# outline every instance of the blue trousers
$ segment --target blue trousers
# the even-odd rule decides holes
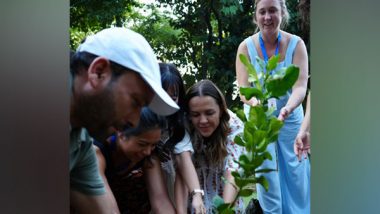
[[[272,156],[272,161],[266,160],[260,168],[267,168],[278,169],[278,171],[263,174],[269,182],[269,189],[267,193],[259,183],[257,186],[258,199],[265,214],[310,214],[310,163],[308,159],[300,162],[298,160],[294,153],[293,147],[296,135],[297,136],[301,123],[287,120],[280,131],[278,141],[269,145],[268,150]]]
[[[257,174],[257,176],[263,175],[269,181],[269,189],[267,192],[260,184],[256,184],[258,200],[265,214],[310,214],[310,163],[308,159],[299,162],[294,152],[293,148],[295,139],[303,119],[303,111],[300,105],[285,121],[284,125],[280,131],[278,141],[275,142],[268,145],[267,150],[272,156],[272,160],[266,160],[260,168],[265,168],[276,169],[278,170],[269,173]],[[248,113],[247,108],[245,108],[245,112]]]

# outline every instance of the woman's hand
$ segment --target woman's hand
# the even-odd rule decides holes
[[[194,195],[192,199],[192,206],[196,214],[206,214],[206,210],[204,204],[203,205],[202,195],[199,193],[198,193]]]
[[[256,106],[260,104],[260,102],[256,97],[252,97],[251,99],[247,101],[248,105],[252,106],[252,107]]]
[[[311,149],[310,140],[310,133],[308,132],[301,131],[297,136],[294,145],[294,151],[300,162],[302,158],[303,155],[306,160],[308,154],[310,154],[310,147]]]
[[[278,118],[280,121],[284,121],[290,114],[291,113],[288,107],[287,106],[283,106],[285,107],[281,108]]]

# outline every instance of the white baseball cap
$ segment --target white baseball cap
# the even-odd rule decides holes
[[[150,45],[143,36],[127,28],[114,27],[112,28],[105,29],[93,35],[87,37],[85,41],[78,47],[77,51],[80,52],[84,51],[95,55],[104,57],[108,59],[140,74],[143,79],[148,83],[155,93],[154,97],[149,105],[151,110],[159,115],[169,115],[175,113],[179,108],[178,106],[166,92],[162,87],[159,67],[157,59]]]

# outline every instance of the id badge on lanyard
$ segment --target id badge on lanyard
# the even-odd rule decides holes
[[[266,65],[268,62],[268,57],[267,52],[265,47],[264,42],[262,38],[261,31],[259,34],[259,39],[260,45],[263,55],[265,63]],[[269,99],[268,100],[268,108],[274,108],[272,109],[277,110],[277,105],[276,100],[275,98],[271,98]],[[279,31],[277,39],[277,43],[275,53],[275,55],[277,55],[279,51],[279,47],[281,38],[281,35]],[[265,68],[264,67],[264,72],[266,72]]]

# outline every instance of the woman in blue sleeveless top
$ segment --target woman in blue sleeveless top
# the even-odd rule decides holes
[[[278,141],[269,145],[268,150],[273,157],[273,161],[266,160],[261,167],[268,168],[279,169],[276,171],[264,174],[269,182],[269,189],[267,193],[261,185],[257,185],[258,198],[264,213],[277,214],[306,214],[310,213],[310,164],[309,160],[299,162],[293,151],[293,145],[297,134],[303,119],[303,110],[301,104],[306,94],[308,73],[308,58],[305,44],[298,36],[279,30],[286,22],[289,16],[284,0],[255,0],[254,21],[260,31],[247,38],[240,44],[237,52],[236,67],[236,74],[239,87],[249,87],[248,74],[245,67],[240,61],[239,54],[243,54],[249,57],[250,61],[258,72],[263,72],[255,59],[257,56],[267,62],[269,58],[276,54],[280,54],[280,60],[277,69],[294,64],[300,68],[300,73],[297,81],[291,90],[285,95],[276,100],[275,105],[276,110],[274,113],[279,119],[284,121],[284,125],[280,132]],[[250,107],[257,105],[258,101],[254,97],[247,101],[244,96],[240,96],[244,103],[244,107],[246,114]]]

